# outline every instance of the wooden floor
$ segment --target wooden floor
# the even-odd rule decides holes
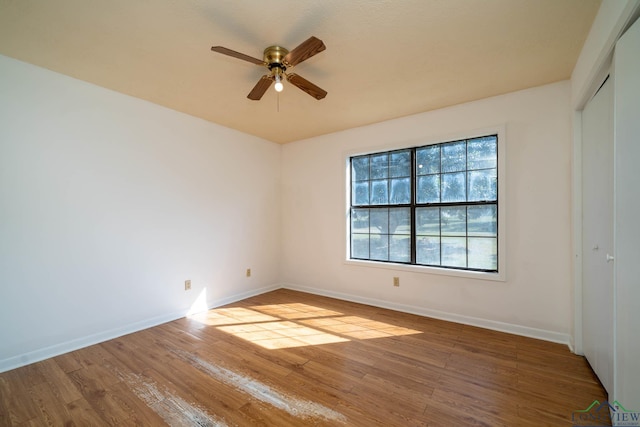
[[[444,426],[571,426],[577,411],[587,409],[595,400],[606,402],[606,394],[583,358],[572,354],[562,345],[286,290],[277,290],[198,315],[173,322],[0,374],[0,426],[54,425],[96,425],[299,426],[303,425],[404,426],[423,425]]]

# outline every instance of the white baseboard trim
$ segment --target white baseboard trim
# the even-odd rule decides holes
[[[0,373],[21,367],[53,357],[83,348],[113,339],[132,333],[185,317],[189,309],[185,308],[171,313],[142,320],[105,331],[74,339],[65,342],[42,348],[4,359],[0,360]],[[272,285],[206,302],[210,309],[238,301],[281,288],[281,285]]]
[[[415,306],[396,303],[344,293],[284,283],[282,288],[304,292],[383,308],[463,324],[542,340],[566,345],[571,349],[571,338],[569,334],[562,333],[513,324],[451,313]]]

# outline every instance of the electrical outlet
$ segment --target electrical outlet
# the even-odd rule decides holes
[[[247,269],[246,270],[246,277],[251,277],[251,269],[249,268]]]
[[[399,277],[393,277],[393,286],[397,287],[401,286],[400,285]]]
[[[185,291],[190,290],[191,288],[191,280],[185,280],[184,285]]]

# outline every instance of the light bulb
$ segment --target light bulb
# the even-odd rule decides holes
[[[281,81],[280,75],[276,74],[275,79],[276,82],[274,87],[277,92],[281,92],[283,89],[283,85]]]
[[[280,75],[279,77],[276,73],[276,84],[274,87],[277,93],[278,92],[282,92],[282,88],[284,88],[281,81],[280,80]]]

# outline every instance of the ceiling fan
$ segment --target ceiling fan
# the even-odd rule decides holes
[[[269,74],[262,76],[246,98],[253,100],[260,100],[271,84],[275,81],[275,90],[279,92],[283,89],[282,81],[283,77],[292,84],[318,100],[323,99],[328,93],[319,87],[300,76],[294,73],[286,73],[286,70],[295,66],[300,63],[325,50],[326,47],[322,41],[316,37],[312,36],[291,51],[277,45],[268,47],[264,51],[262,60],[243,54],[221,46],[215,46],[211,47],[212,51],[250,62],[259,65],[264,66],[269,70]]]

